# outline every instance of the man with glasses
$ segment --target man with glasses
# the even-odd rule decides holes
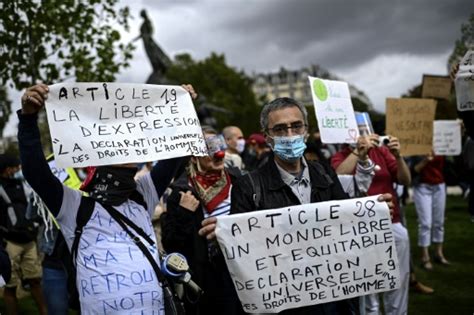
[[[306,146],[305,142],[308,135],[308,124],[306,108],[291,98],[278,98],[263,107],[260,117],[260,123],[267,142],[273,151],[273,155],[265,165],[245,176],[240,177],[233,186],[231,197],[231,214],[267,209],[273,209],[303,204],[348,198],[341,185],[335,173],[329,165],[305,160],[303,156]],[[280,314],[300,315],[307,314],[358,314],[358,298],[292,309],[281,312]],[[214,239],[215,219],[205,219],[200,234]],[[383,200],[388,202],[390,207],[391,195],[383,195]]]

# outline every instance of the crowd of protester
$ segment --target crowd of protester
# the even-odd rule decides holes
[[[216,221],[221,216],[368,195],[380,195],[380,200],[388,203],[392,213],[392,227],[399,264],[401,288],[385,293],[286,310],[280,314],[380,314],[381,303],[386,314],[406,314],[408,310],[408,293],[410,288],[429,295],[434,290],[416,280],[404,215],[400,187],[413,187],[413,198],[418,218],[418,243],[421,253],[421,266],[427,270],[435,269],[431,261],[446,265],[450,264],[443,252],[446,187],[443,173],[444,157],[432,155],[406,158],[400,154],[400,143],[396,137],[388,135],[389,142],[381,146],[378,134],[361,135],[355,144],[328,145],[322,143],[318,132],[309,126],[306,108],[291,98],[278,98],[263,106],[260,117],[261,131],[245,136],[239,126],[227,126],[220,132],[208,126],[202,128],[210,155],[170,159],[147,164],[140,168],[135,164],[101,166],[79,171],[69,169],[69,182],[62,183],[51,171],[43,152],[37,120],[48,94],[48,86],[41,84],[28,88],[22,98],[22,108],[18,113],[20,158],[5,154],[0,156],[0,229],[2,243],[0,249],[0,281],[5,282],[4,299],[7,314],[18,314],[17,287],[30,291],[40,314],[68,314],[69,307],[78,307],[83,314],[130,314],[130,304],[136,314],[165,314],[164,300],[169,284],[164,283],[159,258],[165,252],[177,252],[185,256],[192,272],[193,281],[204,291],[202,297],[184,286],[180,295],[186,314],[245,314],[237,295],[215,236]],[[462,157],[469,174],[465,189],[471,217],[474,223],[474,141],[466,135]],[[356,176],[351,190],[342,185],[344,176]],[[185,85],[192,97],[197,97],[191,85]],[[107,290],[97,297],[98,288]],[[107,264],[111,261],[120,262],[112,267]],[[138,272],[142,281],[134,281]],[[429,251],[433,242],[434,252]]]

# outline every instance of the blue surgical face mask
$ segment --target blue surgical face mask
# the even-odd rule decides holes
[[[273,152],[280,158],[285,161],[289,162],[293,162],[297,160],[302,157],[306,148],[305,139],[305,135],[296,135],[294,136],[290,136],[272,137],[274,143],[272,147]]]
[[[15,172],[13,176],[16,179],[20,180],[24,180],[24,176],[23,175],[22,170],[18,170],[20,171]]]

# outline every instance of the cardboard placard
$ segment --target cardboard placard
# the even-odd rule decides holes
[[[433,137],[433,125],[436,109],[437,100],[429,99],[405,98],[396,99],[394,98],[388,98],[386,101],[386,134],[394,136],[399,139],[401,148],[400,153],[405,156],[420,155],[425,155],[430,153],[432,149]]]
[[[436,98],[449,100],[452,86],[452,82],[449,76],[427,75],[423,75],[422,92],[422,98]]]

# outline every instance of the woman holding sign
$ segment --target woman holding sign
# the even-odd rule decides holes
[[[236,293],[222,255],[215,240],[209,240],[199,234],[203,219],[226,215],[230,212],[230,202],[232,183],[236,177],[241,175],[240,170],[236,168],[224,169],[225,143],[223,138],[217,135],[216,131],[209,127],[204,127],[203,131],[209,151],[209,156],[201,157],[191,157],[185,171],[172,185],[172,191],[167,202],[167,210],[160,218],[162,229],[162,242],[166,252],[178,252],[182,254],[188,259],[191,269],[195,272],[193,277],[198,285],[203,289],[204,295],[200,297],[199,302],[193,303],[193,297],[188,295],[186,307],[186,314],[224,314],[228,315],[243,314],[242,308]]]
[[[383,293],[384,309],[386,314],[406,314],[408,306],[408,296],[410,261],[408,232],[400,222],[400,209],[393,186],[394,182],[404,185],[409,185],[411,180],[410,172],[408,167],[400,153],[400,143],[396,137],[387,137],[386,143],[382,143],[382,138],[375,134],[366,136],[360,136],[357,141],[356,148],[347,147],[334,155],[331,162],[333,167],[338,175],[349,174],[355,174],[357,164],[364,163],[369,158],[380,168],[376,172],[368,191],[368,195],[374,195],[384,193],[390,193],[394,196],[393,200],[394,204],[394,212],[392,222],[392,227],[396,244],[398,258],[400,271],[401,285],[399,289]],[[377,295],[369,295],[366,299],[366,310],[367,314],[379,314],[379,303]]]

